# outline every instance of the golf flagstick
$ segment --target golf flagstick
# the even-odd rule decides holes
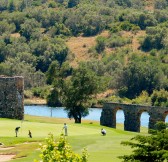
[[[21,121],[21,136],[22,134],[22,128],[23,118]]]

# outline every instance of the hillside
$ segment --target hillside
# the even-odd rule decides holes
[[[26,98],[40,97],[46,99],[50,94],[54,85],[54,76],[57,75],[57,71],[65,73],[64,80],[66,81],[70,79],[74,72],[83,62],[83,66],[87,66],[88,70],[94,72],[99,79],[99,90],[98,95],[93,97],[94,103],[101,103],[107,101],[115,101],[117,102],[125,100],[132,103],[147,102],[148,105],[150,100],[137,101],[139,96],[146,94],[149,99],[155,91],[165,90],[167,95],[168,85],[168,57],[167,53],[168,45],[167,40],[168,31],[167,29],[168,23],[167,11],[168,3],[155,0],[145,0],[141,1],[133,0],[124,1],[120,0],[105,1],[97,0],[89,1],[63,0],[59,1],[55,0],[26,0],[8,1],[2,0],[0,4],[0,75],[5,75],[9,76],[16,75],[22,75],[25,79],[25,94]],[[53,65],[56,71],[49,73]]]
[[[101,59],[101,56],[97,58],[93,57],[95,56],[90,55],[88,51],[90,51],[88,50],[96,45],[96,39],[99,35],[100,36],[108,37],[108,31],[102,31],[102,33],[98,35],[89,37],[81,37],[83,36],[75,37],[71,37],[66,43],[71,52],[72,57],[73,59],[74,60],[70,62],[71,67],[72,66],[75,67],[77,66],[79,62],[84,61],[90,60],[93,59]]]

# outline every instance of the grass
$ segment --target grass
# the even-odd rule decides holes
[[[11,162],[31,162],[35,159],[39,159],[40,150],[39,149],[39,143],[43,143],[45,138],[47,137],[50,132],[53,134],[56,139],[58,139],[62,131],[63,125],[64,122],[68,123],[68,134],[67,139],[70,144],[75,152],[80,154],[85,146],[88,150],[89,156],[89,162],[100,162],[104,161],[109,162],[122,162],[117,157],[124,154],[130,154],[132,148],[120,145],[121,141],[125,141],[138,134],[136,133],[123,131],[123,125],[119,124],[116,129],[105,127],[107,131],[107,135],[103,137],[100,133],[100,129],[103,127],[99,125],[99,122],[93,121],[83,120],[81,124],[74,124],[74,120],[65,119],[61,119],[44,117],[30,116],[26,115],[24,121],[0,118],[0,142],[4,143],[6,147],[13,146],[13,148],[6,150],[0,150],[0,154],[16,154],[15,159]],[[21,129],[19,131],[18,137],[15,137],[15,133],[14,130],[16,126],[21,126]],[[28,138],[28,132],[29,128],[31,130],[33,137],[32,139]],[[146,129],[143,128],[143,134],[145,134]]]

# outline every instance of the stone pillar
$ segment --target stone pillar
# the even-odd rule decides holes
[[[152,108],[156,110],[154,111],[151,113],[150,112],[149,125],[149,131],[150,133],[150,129],[156,129],[155,124],[156,126],[156,123],[160,121],[165,122],[165,114],[162,112],[160,112],[160,109],[158,109]]]
[[[107,108],[103,108],[102,111],[100,119],[100,125],[106,126],[114,128],[116,128],[116,112],[112,109]]]
[[[140,118],[138,114],[139,113],[137,113],[133,111],[128,110],[126,111],[125,112],[125,117],[124,126],[124,130],[129,131],[136,132],[140,132]]]
[[[14,76],[16,77],[0,77],[0,117],[5,118],[19,119],[23,119],[24,117],[24,81],[23,77],[19,76]]]

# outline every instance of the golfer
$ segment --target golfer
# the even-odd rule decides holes
[[[17,136],[18,132],[20,128],[21,127],[17,127],[15,128],[16,138]]]
[[[67,124],[65,122],[64,125],[63,129],[65,130],[65,134],[63,135],[68,136],[67,129]]]

